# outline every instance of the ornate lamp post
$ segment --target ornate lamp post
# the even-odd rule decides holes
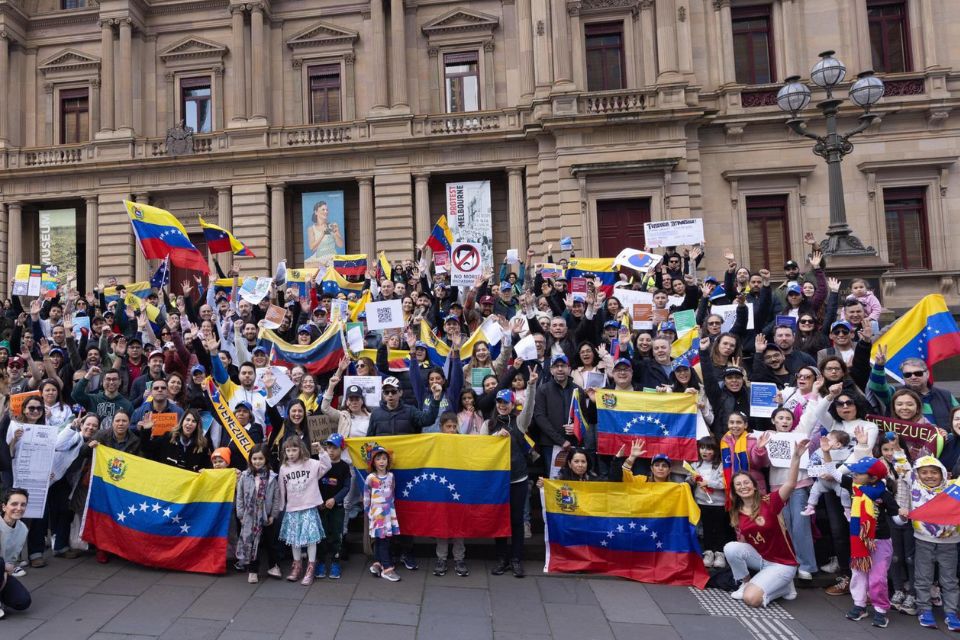
[[[843,100],[833,97],[833,91],[844,79],[846,72],[845,66],[833,56],[833,50],[820,53],[821,60],[811,70],[811,82],[826,90],[826,99],[816,105],[824,117],[827,131],[823,136],[808,132],[805,120],[798,115],[811,101],[811,90],[801,82],[798,76],[787,78],[777,97],[778,107],[792,115],[786,124],[793,132],[816,141],[812,152],[825,159],[828,169],[830,220],[826,239],[820,244],[824,255],[857,257],[878,256],[874,248],[865,246],[853,233],[847,223],[844,200],[841,167],[842,158],[852,152],[853,146],[849,139],[869,127],[879,116],[870,112],[870,107],[878,102],[884,94],[884,83],[870,71],[861,73],[849,92],[849,100],[865,110],[857,127],[846,133],[837,133],[837,113]]]

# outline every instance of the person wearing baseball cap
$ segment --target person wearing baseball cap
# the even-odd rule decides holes
[[[510,438],[510,512],[511,538],[497,538],[495,542],[498,562],[491,574],[502,575],[510,569],[517,578],[524,578],[523,555],[525,530],[524,523],[524,511],[528,494],[528,445],[525,437],[538,411],[537,404],[543,400],[537,384],[539,377],[536,369],[532,369],[529,374],[526,399],[519,415],[515,415],[516,397],[512,391],[505,389],[497,393],[493,416],[482,424],[480,434]],[[563,442],[563,427],[553,434]],[[574,385],[568,381],[567,386],[572,389]],[[565,408],[569,412],[569,402]]]
[[[299,325],[297,332],[297,344],[308,345],[313,341],[314,332],[312,324],[307,323]]]
[[[381,382],[381,405],[372,410],[367,433],[368,437],[387,435],[405,435],[419,433],[425,428],[436,423],[444,388],[439,384],[435,384],[430,388],[431,395],[424,403],[424,409],[417,409],[402,402],[400,381],[394,376],[389,376]]]
[[[147,392],[147,384],[155,382],[159,380],[166,380],[166,376],[164,370],[165,359],[162,351],[158,350],[152,350],[148,356],[146,372],[142,374],[133,381],[130,388],[129,397],[135,404],[149,395]]]
[[[331,467],[320,480],[320,489],[322,501],[319,511],[325,537],[318,545],[317,562],[313,577],[320,578],[340,579],[341,575],[340,561],[345,514],[344,502],[351,489],[351,466],[342,458],[345,447],[344,437],[339,433],[331,433],[322,443],[322,447],[331,460]]]
[[[793,375],[785,366],[786,359],[781,348],[774,342],[768,342],[762,333],[757,333],[755,340],[755,353],[751,377],[751,381],[777,384],[778,388],[782,388],[793,381]]]
[[[634,384],[633,379],[634,372],[633,363],[628,357],[620,357],[615,360],[611,374],[613,385],[613,389],[617,391],[630,391],[641,390],[640,386]]]

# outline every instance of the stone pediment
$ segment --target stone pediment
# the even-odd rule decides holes
[[[99,69],[100,63],[100,58],[72,49],[67,49],[56,54],[39,65],[40,71],[45,75],[52,73],[67,73],[81,71],[89,71]]]
[[[164,63],[200,59],[221,60],[228,50],[226,46],[218,43],[195,37],[188,37],[170,46],[159,53],[159,57]]]
[[[336,45],[351,45],[359,39],[358,32],[321,21],[314,24],[286,41],[286,45],[291,49],[295,49],[311,47],[320,47]]]
[[[466,9],[455,9],[427,23],[421,27],[422,32],[429,37],[468,32],[491,33],[499,24],[498,17]]]

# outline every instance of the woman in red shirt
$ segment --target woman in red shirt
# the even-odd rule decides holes
[[[732,477],[732,490],[731,523],[736,531],[738,541],[726,543],[724,553],[735,580],[741,584],[731,596],[752,607],[764,606],[780,597],[791,600],[797,596],[793,581],[798,565],[789,535],[781,517],[781,512],[787,504],[797,482],[800,459],[809,442],[805,439],[795,446],[786,480],[777,491],[763,495],[754,478],[746,472],[739,472]],[[756,572],[751,579],[750,571]]]

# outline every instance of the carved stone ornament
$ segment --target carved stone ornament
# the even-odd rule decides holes
[[[176,127],[168,129],[165,144],[167,154],[174,157],[193,154],[193,134],[194,132],[192,127],[186,127],[184,121],[181,120]]]
[[[467,9],[455,9],[422,26],[421,30],[427,37],[446,34],[477,31],[490,33],[499,26],[499,19],[495,16]]]
[[[66,49],[40,63],[39,69],[44,75],[48,75],[52,73],[70,73],[87,72],[98,69],[100,65],[100,59],[74,49]]]

